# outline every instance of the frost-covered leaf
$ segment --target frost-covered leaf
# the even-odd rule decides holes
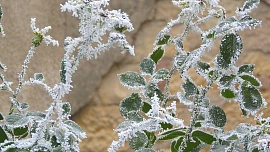
[[[155,73],[154,74],[152,77],[152,80],[156,82],[163,81],[163,80],[167,80],[169,75],[169,70],[165,68],[161,68],[163,69],[160,69]]]
[[[220,51],[221,55],[226,63],[230,65],[231,64],[235,64],[235,63],[239,56],[242,51],[243,47],[243,43],[241,37],[239,35],[232,33],[224,36],[221,41],[220,47]]]
[[[135,89],[140,88],[144,86],[145,86],[146,83],[144,77],[143,77],[139,74],[135,72],[126,72],[118,75],[120,80],[120,83],[124,86],[128,88],[133,88]]]
[[[231,28],[227,25],[233,25],[237,24],[238,21],[236,17],[232,16],[234,17],[229,17],[224,19],[221,21],[220,22],[214,29],[215,32],[216,30],[216,34],[219,34],[224,33],[230,29]]]
[[[175,57],[175,65],[178,69],[181,68],[181,67],[186,60],[188,56],[189,55],[179,55]]]
[[[230,74],[231,75],[226,75],[221,77],[219,80],[220,85],[222,85],[222,87],[230,87],[231,86],[234,79],[235,79],[236,75]]]
[[[215,142],[211,145],[211,147],[210,152],[228,152],[227,149],[228,151],[228,147],[229,149],[231,145],[230,142],[226,141],[222,141],[222,142],[217,141]]]
[[[197,65],[196,63],[197,66],[196,70],[199,72],[206,74],[209,70],[210,66],[208,63],[200,61],[197,61]]]
[[[257,7],[258,7],[258,6],[260,2],[260,0],[246,0],[244,4],[240,9],[239,7],[239,11],[243,12],[247,12],[244,14],[251,12],[251,10]]]
[[[156,137],[155,132],[151,132],[145,131],[143,132],[147,135],[148,141],[148,145],[147,143],[146,147],[152,147],[155,143],[157,138]]]
[[[219,127],[223,127],[226,123],[226,115],[222,108],[219,107],[215,105],[213,105],[209,110],[209,114],[211,122],[212,123],[216,126]]]
[[[169,35],[164,35],[164,37],[160,38],[158,41],[157,45],[161,45],[168,44],[168,42],[171,36]]]
[[[149,111],[152,107],[149,103],[145,102],[143,102],[142,111],[145,113],[149,112]]]
[[[0,111],[0,120],[4,120],[4,117],[2,113]]]
[[[31,117],[31,119],[38,120],[44,119],[46,115],[45,113],[38,111],[28,111],[26,115],[27,117]]]
[[[221,90],[221,93],[222,97],[229,99],[231,99],[235,97],[236,96],[234,91],[230,89],[225,89]]]
[[[249,82],[254,86],[258,87],[262,85],[261,84],[259,80],[255,77],[251,75],[247,74],[242,74],[244,75],[238,76],[240,77],[244,80]]]
[[[147,135],[143,132],[136,132],[135,135],[137,135],[133,137],[128,140],[130,147],[134,150],[138,150],[145,147],[147,145],[148,141]]]
[[[69,116],[71,111],[71,106],[69,102],[63,102],[62,105],[62,109],[63,113],[61,113],[65,116]]]
[[[66,78],[65,73],[66,75],[66,68],[65,70],[66,64],[64,60],[62,60],[61,65],[60,72],[60,76],[61,82],[65,84],[66,82]]]
[[[141,149],[134,151],[137,152],[156,152],[156,151],[150,148],[141,148]]]
[[[159,47],[153,51],[150,55],[150,58],[156,63],[163,57],[164,53],[164,49],[161,47]]]
[[[30,151],[31,152],[50,152],[51,151],[49,147],[46,147],[42,145],[37,145],[33,147],[32,147]]]
[[[168,130],[166,131],[161,133],[159,136],[158,140],[168,140],[172,139],[182,136],[186,135],[184,134],[186,133],[182,130],[177,128],[178,129],[174,129]]]
[[[196,94],[198,90],[196,85],[194,83],[187,79],[186,81],[182,86],[183,89],[185,93],[185,97],[188,98]]]
[[[23,127],[27,125],[29,121],[29,119],[23,115],[22,114],[14,113],[9,115],[5,118],[6,124],[7,126],[11,128]]]
[[[40,81],[44,81],[45,79],[43,74],[41,73],[35,73],[34,75],[34,79]]]
[[[214,62],[216,67],[224,69],[226,69],[230,66],[229,65],[224,59],[222,56],[223,55],[218,54],[215,58],[214,60],[216,60]]]
[[[19,105],[20,110],[23,111],[27,110],[29,108],[29,104],[25,102],[21,103]]]
[[[149,58],[145,58],[145,60],[144,58],[140,64],[140,70],[142,74],[147,75],[152,75],[154,72],[156,67],[156,63],[151,59]]]
[[[246,64],[242,65],[240,68],[239,66],[238,74],[245,73],[252,73],[255,68],[254,64]]]
[[[184,137],[181,137],[176,140],[173,140],[171,144],[171,152],[179,152],[179,148],[182,142],[183,138]]]
[[[123,122],[119,124],[116,128],[117,129],[123,129],[131,126],[134,122],[132,121],[123,121]]]
[[[256,19],[254,19],[248,15],[246,15],[240,19],[239,22],[242,27],[255,27],[261,25],[261,21],[260,21]]]
[[[216,142],[216,137],[215,139],[212,135],[205,132],[203,132],[199,130],[196,130],[192,132],[192,137],[196,137],[202,141],[203,142],[207,144],[212,144],[215,140]]]
[[[78,124],[71,120],[66,120],[65,122],[64,120],[64,125],[65,123],[67,127],[68,127],[71,132],[73,132],[73,133],[81,138],[85,138],[85,136],[86,138],[85,133]]]
[[[138,122],[144,121],[143,120],[143,118],[141,114],[137,111],[132,111],[128,112],[125,118],[127,120]]]
[[[143,93],[146,98],[150,99],[155,96],[156,93],[157,96],[160,100],[161,102],[164,98],[164,96],[162,92],[158,87],[157,84],[153,83],[148,83],[150,84],[147,84],[143,90]]]
[[[51,139],[52,146],[54,147],[58,147],[60,144],[60,143],[64,142],[65,139],[64,138],[65,136],[64,135],[59,129],[54,127],[55,128],[52,128],[53,135]]]
[[[2,126],[0,124],[0,143],[2,143],[6,140],[8,140],[8,138]]]
[[[253,111],[260,110],[258,109],[262,106],[263,102],[263,98],[262,98],[261,94],[258,89],[257,89],[253,86],[242,84],[241,87],[242,104],[243,104],[245,110]]]
[[[128,97],[124,99],[120,102],[120,112],[122,116],[126,119],[128,119],[129,114],[133,112],[137,112],[137,113],[141,110],[142,104],[142,99],[138,93],[132,93],[131,96]]]
[[[7,69],[7,68],[4,64],[0,62],[0,68],[4,71],[8,70]],[[0,7],[1,9],[1,5]],[[0,32],[1,32],[1,31],[0,30]]]

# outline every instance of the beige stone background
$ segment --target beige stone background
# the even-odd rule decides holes
[[[148,55],[153,48],[153,43],[157,34],[166,24],[172,18],[176,18],[179,11],[179,9],[171,4],[171,0],[111,0],[110,8],[121,9],[129,14],[130,18],[134,25],[135,30],[127,36],[130,43],[135,46],[136,57],[120,54],[119,49],[115,48],[93,60],[87,61],[85,60],[81,61],[78,71],[74,76],[73,83],[74,87],[72,92],[63,99],[70,102],[72,106],[72,119],[79,123],[83,129],[87,132],[87,138],[81,144],[81,152],[104,152],[109,146],[112,140],[117,138],[113,130],[122,120],[118,108],[118,103],[132,92],[121,86],[116,75],[126,71],[139,71],[138,65],[142,59]],[[8,66],[8,71],[4,74],[7,79],[14,82],[13,87],[17,87],[17,74],[21,69],[21,64],[25,57],[30,46],[33,35],[29,26],[30,18],[37,18],[37,27],[52,26],[51,35],[60,42],[60,47],[56,47],[41,45],[36,52],[34,57],[29,66],[26,79],[33,77],[34,73],[41,72],[44,74],[46,83],[51,86],[60,81],[59,77],[60,61],[64,52],[62,47],[64,38],[67,36],[77,37],[78,21],[71,17],[70,13],[60,13],[60,4],[66,0],[24,0],[8,1],[0,0],[3,9],[4,15],[2,22],[6,33],[6,37],[0,39],[0,61]],[[257,9],[253,11],[252,16],[263,21],[262,27],[259,27],[254,30],[247,30],[240,33],[244,42],[244,51],[237,64],[252,63],[257,65],[254,73],[262,82],[263,86],[261,90],[267,101],[270,101],[270,36],[270,0],[264,0]],[[18,99],[21,101],[28,101],[31,109],[44,110],[50,105],[51,99],[41,87],[37,86],[31,86],[23,89]],[[245,120],[239,116],[241,115],[238,105],[224,101],[219,97],[218,91],[214,87],[208,95],[212,103],[223,106],[228,118],[228,123],[224,129],[228,130],[233,128],[240,122]],[[234,15],[235,8],[241,6],[245,0],[221,0],[221,4],[227,9],[227,16]],[[200,36],[192,32],[188,37],[184,44],[185,49],[190,51],[200,46]],[[158,65],[158,68],[169,67],[174,53],[173,47],[166,48],[166,55]],[[4,92],[0,92],[0,111],[7,115],[9,105],[9,100],[10,95]],[[188,125],[189,114],[186,108],[179,104],[179,117],[185,120]],[[171,92],[177,92],[181,83],[176,75],[172,78],[171,88]],[[214,56],[218,51],[218,42],[211,52],[202,57],[206,61],[211,62]],[[178,25],[172,31],[173,35],[181,32],[182,25]],[[205,29],[210,28],[215,24],[214,20],[209,23],[201,26]],[[196,78],[196,83],[200,84],[204,83],[201,78]],[[120,151],[132,151],[128,147],[124,147]],[[169,147],[168,143],[158,145],[157,149],[162,146]],[[266,109],[264,114],[269,115],[270,110]],[[195,72],[191,72],[192,76],[196,76]],[[250,118],[247,122],[254,123]]]

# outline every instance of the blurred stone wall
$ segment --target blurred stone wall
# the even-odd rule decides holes
[[[88,138],[81,143],[81,152],[101,152],[106,151],[112,140],[117,140],[116,134],[112,131],[122,120],[118,107],[120,101],[133,91],[125,88],[119,83],[117,74],[127,71],[139,71],[138,63],[152,51],[153,47],[153,43],[157,34],[166,24],[171,19],[176,18],[180,10],[171,4],[171,0],[111,0],[110,8],[117,9],[121,9],[129,14],[131,20],[134,25],[135,30],[127,36],[129,42],[135,46],[136,56],[134,57],[128,54],[122,55],[117,47],[103,54],[97,59],[88,61],[82,59],[77,73],[73,76],[74,87],[72,92],[65,97],[64,101],[70,101],[72,106],[73,119],[78,122],[87,133]],[[14,1],[0,1],[3,8],[4,16],[2,22],[6,33],[6,37],[0,37],[0,61],[8,66],[8,71],[4,74],[8,81],[14,81],[13,88],[17,87],[17,75],[21,70],[21,65],[31,44],[31,39],[33,36],[30,26],[30,18],[37,18],[36,26],[41,28],[50,25],[53,29],[49,32],[53,38],[59,40],[60,46],[56,47],[41,45],[37,50],[33,59],[29,65],[26,80],[33,77],[34,73],[41,72],[44,74],[46,83],[51,86],[60,81],[59,76],[60,62],[64,52],[62,47],[64,38],[67,36],[78,37],[78,21],[72,17],[70,13],[60,13],[60,6],[65,0],[18,0]],[[256,64],[255,74],[263,83],[261,90],[265,98],[270,101],[269,85],[270,75],[270,33],[270,9],[269,0],[264,0],[260,5],[251,15],[263,21],[263,26],[259,27],[254,30],[247,30],[240,33],[244,42],[244,50],[237,64],[251,63]],[[30,103],[30,109],[44,110],[49,107],[51,100],[45,91],[39,86],[30,86],[24,88],[18,98],[19,101],[26,101]],[[234,127],[241,121],[243,121],[237,104],[231,103],[227,103],[220,98],[215,86],[208,95],[212,103],[223,106],[228,117],[228,124],[225,129],[230,129]],[[190,51],[200,46],[200,35],[191,32],[184,44],[185,49]],[[222,5],[227,9],[227,16],[233,15],[236,7],[242,5],[245,0],[221,0]],[[165,56],[157,66],[158,68],[169,67],[171,63],[174,52],[174,47],[167,47]],[[7,115],[9,107],[9,99],[10,95],[4,92],[0,92],[0,111]],[[187,110],[184,106],[178,105],[179,117],[185,120],[188,125],[190,116]],[[175,93],[179,90],[181,82],[179,76],[175,75],[172,80],[171,87],[171,92]],[[210,62],[218,51],[218,42],[210,53],[203,56],[203,60]],[[182,25],[178,25],[173,29],[171,34],[181,33]],[[209,22],[211,23],[201,25],[205,29],[210,28],[215,24],[215,20]],[[197,78],[195,82],[199,84],[205,83],[201,78]],[[127,146],[121,149],[123,152],[132,151]],[[196,73],[191,71],[191,76],[196,77]],[[170,146],[167,142],[159,146]],[[249,118],[248,122],[254,123]]]

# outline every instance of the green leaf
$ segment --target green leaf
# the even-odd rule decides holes
[[[173,128],[173,125],[169,123],[163,122],[160,123],[160,124],[163,130],[165,130]]]
[[[145,102],[143,102],[142,111],[145,113],[149,112],[149,111],[152,107],[149,103]]]
[[[14,127],[13,132],[15,136],[20,136],[24,137],[27,136],[28,132],[28,126],[23,126],[25,127],[21,127],[15,128]]]
[[[156,93],[157,97],[161,100],[159,101],[163,101],[164,97],[163,93],[162,92],[158,87],[157,84],[153,83],[148,83],[150,84],[146,85],[143,91],[145,97],[149,99],[151,99]]]
[[[145,58],[145,60],[144,58],[140,64],[140,70],[142,74],[148,75],[152,75],[154,72],[156,67],[156,63],[151,59],[149,58]]]
[[[171,152],[179,152],[179,148],[182,142],[183,138],[184,137],[181,137],[176,140],[172,141],[171,146]]]
[[[192,136],[195,137],[197,137],[199,139],[203,142],[207,144],[212,144],[215,140],[216,142],[216,137],[215,139],[212,135],[205,132],[199,131],[200,130],[196,130],[192,132]]]
[[[53,127],[52,129],[54,136],[52,136],[51,141],[53,147],[57,147],[61,144],[59,143],[63,143],[65,139],[64,140],[65,136],[60,130],[60,129]]]
[[[198,90],[196,85],[194,83],[187,79],[186,81],[182,86],[183,89],[185,93],[185,97],[188,98],[196,94]]]
[[[141,148],[141,149],[134,151],[137,152],[156,152],[156,151],[150,148]]]
[[[147,145],[148,141],[147,135],[143,132],[136,132],[135,135],[137,135],[129,139],[128,140],[130,147],[134,150],[138,150],[145,147]]]
[[[63,122],[65,123],[63,124],[67,124],[66,125],[69,129],[72,133],[73,131],[73,133],[81,138],[85,138],[86,137],[85,133],[78,124],[71,120],[67,120]]]
[[[63,113],[61,113],[65,116],[69,116],[71,112],[71,106],[69,102],[63,102],[62,105],[62,109]]]
[[[261,84],[259,80],[253,76],[252,75],[244,74],[240,76],[238,77],[240,77],[244,80],[250,82],[253,86],[257,86],[257,87],[261,86]]]
[[[163,69],[160,69],[155,73],[154,74],[152,77],[152,80],[157,82],[165,80],[167,80],[169,76],[169,70],[165,68],[161,68]]]
[[[197,150],[198,146],[202,143],[196,138],[197,137],[193,138],[192,142],[191,140],[188,140],[184,149],[183,152],[186,152],[199,151]]]
[[[32,46],[37,47],[40,45],[43,40],[43,37],[41,33],[34,33],[35,35],[32,39]]]
[[[27,125],[29,121],[29,119],[23,115],[22,114],[14,113],[9,115],[5,118],[6,124],[7,126],[11,128],[23,127]]]
[[[211,39],[209,38],[214,38],[215,36],[216,31],[213,31],[207,35],[206,38]]]
[[[0,124],[0,143],[2,143],[6,140],[8,140],[8,138],[2,126]]]
[[[221,89],[221,94],[224,98],[231,99],[235,97],[236,96],[234,92],[230,89],[223,89],[222,91]]]
[[[2,113],[0,111],[0,120],[4,120],[4,117]]]
[[[142,76],[135,72],[126,72],[118,75],[120,80],[120,83],[124,86],[128,88],[139,88],[144,87],[146,83],[144,78]]]
[[[164,37],[159,39],[157,44],[160,45],[168,44],[168,42],[171,36],[167,34],[168,35],[164,35]]]
[[[257,89],[253,86],[242,84],[241,87],[242,103],[244,107],[244,110],[252,111],[256,111],[259,110],[263,103],[263,99],[261,95],[261,94],[258,89]]]
[[[41,73],[35,73],[34,75],[34,79],[38,81],[44,81],[45,79],[43,74]]]
[[[161,47],[159,47],[153,51],[150,55],[150,57],[157,65],[157,63],[162,57],[164,53],[164,49]]]
[[[251,151],[254,152],[261,152],[257,149],[259,148],[255,148]]]
[[[226,63],[230,65],[231,64],[235,64],[235,63],[239,56],[242,51],[243,47],[243,43],[241,37],[239,35],[232,33],[224,36],[221,41],[220,47],[220,51],[221,55]]]
[[[230,87],[231,86],[234,79],[235,79],[236,75],[229,74],[231,75],[226,75],[220,78],[219,81],[220,85],[222,85],[222,87]]]
[[[225,126],[226,122],[226,115],[222,108],[219,107],[215,105],[213,105],[209,110],[209,114],[211,122],[216,126],[218,127],[222,127]]]
[[[125,26],[116,25],[114,28],[115,30],[121,33],[122,33],[127,30],[127,27]]]
[[[124,99],[120,102],[120,112],[122,116],[126,119],[128,119],[129,113],[134,112],[140,112],[142,106],[142,102],[143,102],[141,97],[140,97],[139,93],[132,93],[132,95]]]
[[[61,82],[65,84],[66,82],[66,78],[65,73],[66,75],[66,68],[65,70],[66,64],[64,60],[63,59],[61,63],[60,74]]]
[[[238,71],[238,74],[245,73],[252,73],[255,68],[255,65],[253,64],[245,64],[241,66]]]
[[[159,138],[157,139],[160,140],[168,140],[172,139],[182,136],[186,135],[185,134],[185,133],[183,130],[179,129],[171,129],[173,130],[164,131],[166,132],[161,133]]]

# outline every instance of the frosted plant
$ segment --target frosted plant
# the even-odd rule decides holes
[[[6,117],[0,112],[0,152],[40,152],[46,151],[50,152],[75,151],[79,151],[79,143],[82,138],[87,138],[85,133],[75,121],[69,120],[71,109],[69,102],[63,102],[62,98],[72,90],[72,76],[77,69],[80,59],[85,58],[89,59],[96,58],[100,53],[105,51],[116,45],[122,49],[122,52],[128,51],[132,55],[134,55],[134,49],[126,40],[124,32],[133,30],[133,27],[129,20],[128,15],[118,10],[108,10],[104,8],[109,5],[109,0],[101,0],[97,1],[93,0],[88,1],[84,0],[69,0],[60,6],[62,11],[71,11],[73,16],[79,18],[80,22],[79,27],[80,36],[76,38],[67,37],[64,42],[65,53],[61,62],[60,76],[61,82],[52,86],[47,86],[43,73],[35,73],[33,77],[29,80],[25,80],[26,71],[31,59],[34,55],[36,49],[43,42],[47,45],[51,44],[55,46],[59,45],[57,41],[47,34],[48,30],[52,28],[49,26],[42,29],[37,28],[35,24],[35,19],[31,19],[31,27],[34,34],[32,41],[31,46],[22,66],[22,70],[19,74],[18,79],[18,85],[14,91],[11,86],[13,84],[7,80],[2,72],[7,70],[6,66],[0,62],[1,71],[0,76],[1,82],[0,89],[8,91],[13,95],[10,98],[11,105],[9,113]],[[21,90],[25,85],[42,85],[51,97],[53,101],[50,106],[45,112],[28,110],[29,105],[25,102],[20,102],[17,97]],[[109,33],[108,41],[106,42],[102,39]],[[2,26],[0,23],[0,32],[4,35]],[[2,16],[2,9],[0,9],[0,20]]]
[[[252,18],[249,13],[259,5],[260,0],[246,0],[242,7],[236,9],[237,16],[226,16],[226,10],[219,4],[219,0],[172,0],[173,5],[182,8],[176,19],[170,21],[158,34],[154,43],[154,49],[148,56],[142,60],[139,66],[140,73],[130,71],[125,73],[119,74],[120,83],[126,87],[134,90],[133,94],[120,101],[120,112],[125,120],[115,129],[119,137],[119,141],[113,141],[111,145],[108,149],[109,152],[115,152],[127,141],[132,149],[138,152],[153,152],[161,150],[153,147],[158,141],[171,140],[171,152],[192,152],[199,151],[209,145],[211,152],[248,152],[270,151],[269,146],[270,140],[269,136],[270,118],[262,118],[262,112],[258,111],[267,105],[259,90],[262,85],[260,81],[253,75],[254,65],[250,64],[245,64],[238,67],[236,63],[243,49],[243,43],[240,36],[237,32],[247,29],[251,29],[261,25],[261,21]],[[216,83],[219,87],[220,95],[225,101],[234,101],[238,103],[243,115],[247,117],[251,115],[255,116],[256,125],[241,123],[233,130],[225,132],[224,128],[227,119],[225,113],[221,107],[212,104],[208,96],[209,89]],[[191,30],[201,35],[202,42],[200,47],[190,52],[186,51],[183,46],[183,42]],[[175,45],[175,55],[170,68],[163,68],[156,71],[156,65],[165,54],[165,50],[168,45]],[[201,57],[205,52],[211,51],[213,43],[221,37],[220,51],[214,58],[212,64],[202,61]],[[183,120],[178,118],[176,110],[176,104],[181,103],[187,106],[191,114],[191,119],[189,125],[184,125]],[[172,94],[169,90],[169,86],[172,75],[177,72],[183,82],[177,94]],[[199,75],[205,79],[206,84],[198,86],[187,73],[193,68]],[[218,20],[215,26],[206,30],[200,29],[200,24],[214,18]],[[170,31],[176,24],[184,24],[183,33],[175,36],[170,35]],[[164,88],[159,88],[157,83],[164,80],[166,84]]]

